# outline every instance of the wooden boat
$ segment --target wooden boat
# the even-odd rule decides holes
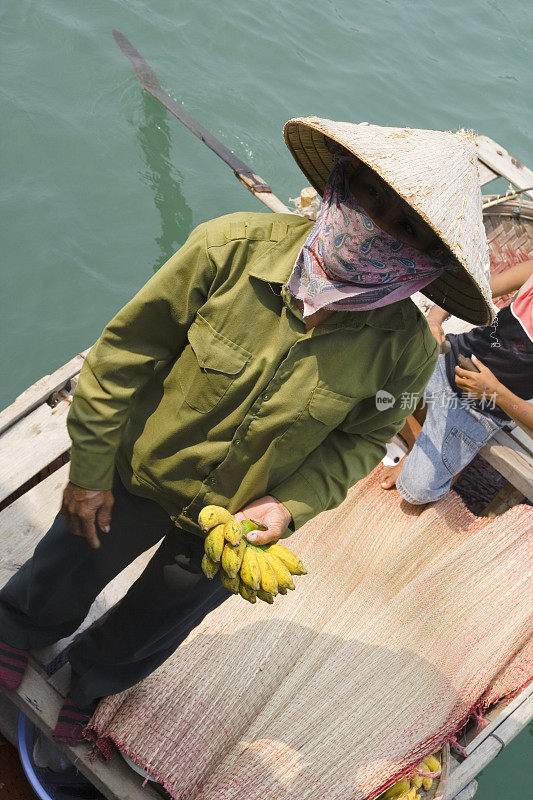
[[[0,586],[4,584],[29,556],[50,525],[58,509],[68,473],[69,441],[65,421],[80,370],[87,351],[78,354],[54,372],[41,378],[0,413]],[[461,742],[469,755],[463,760],[444,751],[444,772],[449,771],[446,787],[443,779],[432,791],[435,798],[470,800],[476,792],[475,777],[533,717],[533,685],[529,685],[514,700],[498,702],[488,713],[489,725],[477,736],[468,730]],[[485,223],[495,272],[511,264],[533,257],[533,203],[523,195],[488,206],[485,212]],[[480,453],[508,481],[487,512],[497,514],[526,498],[533,503],[533,453],[531,440],[518,429],[497,432]],[[33,653],[27,675],[18,691],[4,694],[18,708],[50,737],[67,686],[61,670],[49,678],[44,668],[69,641],[65,639],[60,645]],[[118,757],[107,763],[90,760],[85,748],[64,748],[64,754],[108,800],[155,800],[162,796],[152,784],[141,789],[142,779]],[[481,185],[503,176],[521,190],[533,185],[533,173],[514,159],[500,146],[486,137],[479,137]],[[84,626],[90,624],[117,600],[141,571],[150,556],[148,551],[121,574],[97,599]],[[0,731],[6,724],[6,712],[0,704]],[[494,200],[494,196],[486,196],[485,203]]]

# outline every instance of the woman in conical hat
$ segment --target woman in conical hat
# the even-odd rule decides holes
[[[68,479],[61,510],[32,557],[0,591],[0,686],[14,690],[21,683],[31,647],[43,647],[73,633],[84,620],[95,597],[113,577],[141,553],[159,542],[159,547],[137,582],[101,623],[82,634],[68,651],[73,679],[53,736],[58,742],[75,746],[100,697],[123,691],[156,669],[213,608],[231,596],[218,574],[203,575],[204,534],[197,520],[202,507],[213,504],[263,523],[265,529],[249,532],[247,539],[262,545],[288,535],[317,514],[341,503],[350,487],[376,466],[435,369],[438,345],[421,313],[408,297],[419,288],[451,312],[485,325],[492,316],[485,276],[486,244],[482,227],[475,149],[468,135],[350,125],[312,118],[290,121],[285,128],[286,142],[311,181],[324,195],[324,208],[316,225],[295,214],[234,213],[202,224],[108,324],[84,361],[66,423],[72,444]]]
[[[411,129],[389,128],[366,124],[341,123],[314,117],[292,119],[284,127],[285,140],[297,163],[324,199],[322,210],[297,262],[287,288],[303,303],[304,315],[312,319],[324,319],[326,311],[371,309],[392,303],[420,290],[450,313],[476,324],[489,324],[495,312],[488,284],[488,251],[482,218],[475,140],[471,134]]]

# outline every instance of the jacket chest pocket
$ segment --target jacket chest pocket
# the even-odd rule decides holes
[[[252,354],[242,348],[214,329],[201,315],[197,315],[187,334],[188,343],[180,357],[178,364],[178,378],[186,403],[194,410],[205,413],[213,409],[230,389],[236,379],[244,369]]]
[[[327,389],[316,387],[313,391],[309,404],[308,409],[309,414],[313,421],[321,423],[322,428],[317,429],[324,431],[323,429],[332,430],[342,422],[353,407],[357,401],[354,398],[339,394]]]
[[[340,425],[357,402],[355,398],[340,394],[321,387],[315,387],[304,410],[282,435],[278,441],[278,445],[285,453],[290,454],[290,461],[301,461],[325,439],[329,433]]]

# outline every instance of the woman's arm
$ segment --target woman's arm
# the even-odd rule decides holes
[[[188,329],[198,309],[204,303],[216,273],[206,251],[206,223],[195,229],[184,244],[147,282],[107,325],[84,361],[67,418],[67,427],[72,443],[69,480],[74,485],[92,491],[108,491],[112,490],[115,455],[135,394],[153,375],[155,363],[177,357],[185,343]]]

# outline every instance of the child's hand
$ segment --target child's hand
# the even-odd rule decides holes
[[[456,385],[473,397],[484,399],[497,395],[501,388],[501,384],[493,373],[474,355],[470,357],[480,372],[474,372],[455,366]]]

